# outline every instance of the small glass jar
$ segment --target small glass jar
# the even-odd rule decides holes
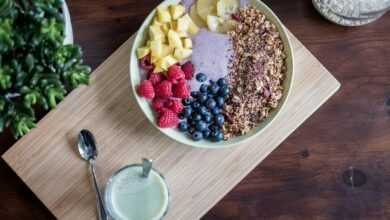
[[[388,11],[390,7],[390,0],[313,0],[313,4],[316,9],[326,18],[331,21],[338,24],[346,26],[358,26],[367,24],[372,22],[378,19],[384,15]]]

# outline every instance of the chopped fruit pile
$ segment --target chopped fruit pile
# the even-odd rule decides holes
[[[156,15],[151,24],[147,29],[149,38],[145,45],[137,49],[137,56],[140,60],[142,66],[146,67],[149,70],[154,69],[155,74],[156,73],[167,71],[169,67],[190,57],[192,53],[192,41],[190,37],[197,33],[199,29],[197,25],[193,21],[189,15],[185,13],[185,7],[179,4],[178,5],[158,6]],[[150,56],[147,60],[151,60],[149,63],[145,63],[145,57]]]
[[[147,99],[151,100],[151,105],[157,114],[157,123],[160,128],[177,127],[179,120],[178,116],[183,110],[182,100],[188,98],[190,95],[190,90],[186,83],[186,79],[189,80],[193,77],[193,68],[192,63],[189,61],[180,66],[176,64],[169,67],[167,73],[165,74],[156,73],[152,70],[149,71],[147,79],[142,81],[138,86],[138,94]]]
[[[214,32],[225,33],[234,29],[237,24],[238,24],[236,20],[235,15],[239,9],[239,0],[197,0],[196,4],[192,5],[190,9],[190,16],[195,23],[200,27],[208,27],[209,30]]]
[[[187,98],[183,100],[184,109],[179,115],[180,119],[184,119],[178,125],[178,129],[183,132],[187,132],[195,142],[204,139],[210,140],[216,142],[218,142],[224,139],[224,135],[222,131],[222,126],[225,122],[225,118],[222,113],[222,108],[224,105],[225,99],[229,93],[229,88],[227,82],[224,78],[220,78],[216,83],[210,80],[209,84],[205,83],[201,84],[199,91],[195,91],[191,92],[191,97]],[[204,82],[207,80],[207,76],[203,73],[199,73],[194,77],[200,82]]]

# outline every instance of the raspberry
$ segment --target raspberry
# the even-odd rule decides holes
[[[171,110],[167,109],[167,110],[162,111],[158,119],[158,126],[162,128],[176,127],[179,122],[179,119],[176,113]]]
[[[153,99],[155,96],[155,92],[152,83],[148,80],[143,80],[139,86],[138,87],[138,91],[139,95],[148,99]]]
[[[155,86],[155,90],[156,96],[160,97],[161,98],[167,98],[172,96],[172,84],[171,82],[167,80],[163,80],[163,81],[159,83]]]
[[[180,113],[183,109],[183,106],[180,99],[173,99],[169,100],[168,108],[172,110],[172,111],[176,113]]]
[[[148,80],[150,80],[153,85],[155,85],[162,81],[164,77],[163,76],[161,73],[155,73],[152,71],[150,71],[148,75]]]
[[[152,104],[152,108],[157,111],[163,108],[166,101],[163,99],[157,97],[153,99]]]
[[[191,80],[194,74],[194,67],[191,61],[189,61],[185,63],[181,66],[183,71],[185,75],[185,79],[187,80]]]
[[[143,69],[148,71],[154,69],[154,65],[151,62],[151,55],[149,54],[140,59],[139,64],[140,62],[140,67]]]
[[[181,81],[177,84],[174,86],[173,91],[174,97],[181,98],[185,98],[189,97],[190,93],[188,86],[187,86],[185,81],[183,80]]]
[[[183,71],[180,66],[177,65],[173,65],[168,68],[167,77],[171,82],[175,84],[182,79],[186,78],[185,77],[185,75]]]

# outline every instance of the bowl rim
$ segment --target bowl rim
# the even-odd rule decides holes
[[[249,141],[258,136],[274,122],[279,113],[283,111],[291,94],[291,89],[293,85],[295,74],[294,53],[290,37],[287,30],[279,18],[265,3],[260,0],[251,0],[247,3],[252,6],[249,2],[256,2],[256,4],[260,4],[262,8],[256,7],[263,11],[267,18],[275,24],[281,36],[284,46],[284,50],[288,57],[285,62],[291,67],[287,70],[287,74],[290,74],[289,81],[284,87],[284,95],[279,104],[279,107],[271,111],[272,116],[268,117],[268,121],[259,122],[259,125],[251,130],[260,129],[238,137],[235,137],[227,141],[215,142],[201,140],[203,141],[193,141],[189,137],[187,141],[180,140],[180,138],[176,138],[173,134],[169,134],[165,129],[175,129],[173,128],[159,128],[157,125],[154,117],[149,117],[143,108],[141,102],[145,102],[137,94],[136,85],[134,81],[134,77],[132,75],[132,69],[137,67],[139,71],[138,62],[134,63],[133,61],[136,54],[136,42],[139,42],[141,37],[143,37],[143,32],[148,23],[152,19],[156,12],[156,7],[152,10],[144,20],[135,37],[130,51],[129,74],[130,78],[131,92],[136,101],[138,106],[147,119],[153,126],[157,130],[176,142],[189,146],[198,148],[213,149],[223,149],[242,144]],[[180,2],[180,0],[164,0],[159,5],[165,4],[167,5]],[[259,128],[263,123],[265,123],[263,127]],[[239,139],[241,140],[231,141],[235,139]]]

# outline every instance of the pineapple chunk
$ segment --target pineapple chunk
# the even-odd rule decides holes
[[[172,30],[169,30],[168,33],[168,39],[169,45],[175,48],[181,48],[183,47],[180,37],[178,33]]]
[[[188,38],[184,38],[183,40],[183,44],[184,48],[189,49],[193,48],[192,47],[192,40]]]
[[[184,15],[186,16],[183,16],[183,18],[187,19],[189,23],[188,32],[191,36],[197,34],[199,30],[199,27],[196,25],[188,14]]]
[[[165,35],[167,35],[168,32],[170,28],[170,24],[169,23],[165,23],[163,24],[162,24],[161,28]]]
[[[169,24],[169,29],[176,30],[177,30],[177,21],[171,21]]]
[[[220,25],[221,24],[220,19],[219,17],[211,15],[208,15],[207,17],[207,21],[208,29],[209,27],[210,31],[217,32]]]
[[[156,25],[151,25],[149,28],[149,34],[150,38],[152,41],[157,40],[161,41],[163,42],[165,38],[165,34],[164,33],[161,29],[160,26],[159,26],[155,24]]]
[[[159,62],[161,68],[165,70],[168,70],[169,67],[177,63],[179,61],[172,56],[173,55],[169,55],[165,57],[160,60],[160,64]]]
[[[144,57],[150,53],[150,48],[148,47],[139,47],[141,48],[137,48],[137,55],[138,59],[140,59]]]
[[[217,4],[217,15],[222,18],[226,19],[230,18],[230,16],[238,11],[239,7],[239,0],[219,0]]]
[[[206,24],[198,14],[197,11],[196,6],[195,4],[191,6],[189,14],[191,18],[196,25],[200,27],[204,27],[208,26]]]
[[[171,15],[167,7],[161,5],[157,7],[157,16],[159,21],[163,23],[169,22],[173,19],[171,19]]]
[[[177,21],[177,26],[176,30],[179,32],[187,32],[188,28],[189,28],[190,20],[188,16],[184,16],[180,18]]]
[[[186,32],[184,32],[180,31],[182,32],[177,32],[180,38],[185,38],[189,37],[189,34]]]
[[[152,57],[158,59],[162,57],[163,53],[163,48],[162,44],[163,45],[161,41],[159,40],[155,40],[151,41],[151,47],[150,45],[151,55]]]
[[[192,50],[190,49],[181,48],[180,50],[180,48],[176,48],[174,52],[174,56],[177,60],[181,61],[187,58],[192,55]]]
[[[185,12],[185,8],[184,6],[179,4],[180,5],[170,5],[169,7],[172,19],[175,20],[176,20],[182,16]]]
[[[149,39],[146,44],[146,46],[150,48],[151,44],[151,41]]]
[[[155,73],[162,73],[164,71],[161,66],[157,65],[158,64],[157,62],[153,71]]]
[[[159,20],[155,17],[152,22],[151,25],[152,26],[162,26],[162,23],[158,21]]]
[[[174,48],[166,44],[162,44],[162,53],[161,57],[165,57],[169,55],[173,54],[174,50]]]

